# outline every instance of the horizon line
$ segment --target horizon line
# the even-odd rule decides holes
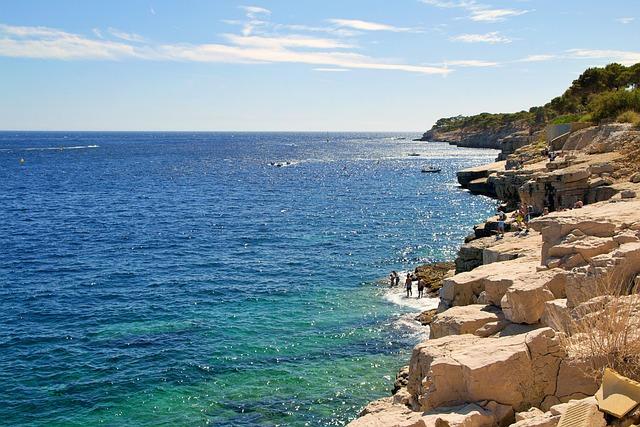
[[[0,133],[23,132],[23,133],[32,132],[49,132],[72,133],[76,132],[95,133],[122,133],[126,132],[131,133],[424,133],[424,131],[389,130],[84,130],[80,129],[72,130],[44,130],[34,129],[30,130],[8,129],[0,129]]]

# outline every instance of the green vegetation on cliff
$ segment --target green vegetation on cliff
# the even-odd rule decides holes
[[[474,127],[485,129],[494,129],[503,127],[520,120],[531,122],[534,117],[530,112],[524,111],[514,113],[483,113],[472,116],[458,116],[447,118],[442,118],[437,121],[434,127],[441,131],[447,132],[463,128]]]
[[[526,124],[534,130],[540,129],[547,124],[555,124],[579,121],[607,122],[616,120],[640,124],[640,63],[628,67],[614,63],[601,68],[596,67],[588,69],[580,75],[564,93],[543,106],[533,107],[528,110],[514,113],[483,113],[472,116],[458,116],[439,119],[432,129],[441,132],[448,132],[462,129],[495,130],[510,126],[517,122]]]

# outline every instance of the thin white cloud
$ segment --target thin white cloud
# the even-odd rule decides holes
[[[474,0],[445,1],[441,0],[419,0],[423,3],[440,8],[457,8],[465,10],[469,13],[468,18],[473,21],[490,23],[503,21],[510,17],[519,16],[530,12],[530,10],[515,9],[499,8],[495,8],[489,5],[479,3]]]
[[[470,8],[475,5],[475,1],[453,1],[431,0],[419,0],[423,3],[437,7],[442,8]]]
[[[152,15],[156,15],[156,12],[153,6],[151,6],[149,7],[149,11]]]
[[[314,68],[313,71],[322,72],[348,72],[352,70],[341,68]]]
[[[509,17],[515,16],[519,16],[530,12],[527,10],[499,9],[482,9],[480,10],[475,10],[471,11],[470,19],[474,21],[481,22],[495,22],[502,21]]]
[[[558,54],[537,54],[531,55],[511,62],[541,62],[555,60],[587,60],[592,65],[602,65],[615,62],[624,65],[632,65],[640,62],[640,52],[615,50],[597,49],[570,49]]]
[[[634,17],[622,17],[616,19],[616,22],[618,22],[625,25],[632,23],[635,19]]]
[[[240,6],[241,9],[245,10],[246,14],[251,18],[254,18],[260,15],[271,15],[271,11],[265,8],[256,6]]]
[[[257,36],[241,36],[233,34],[226,34],[223,36],[234,45],[264,48],[299,48],[322,49],[341,49],[352,48],[355,46],[333,39],[306,37],[297,35],[293,35],[277,37]]]
[[[473,67],[494,67],[500,65],[499,63],[491,61],[479,60],[452,60],[444,62],[445,66]]]
[[[296,24],[272,24],[272,26],[275,31],[286,30],[301,32],[317,32],[328,33],[334,36],[339,37],[353,37],[361,33],[360,32],[345,28],[337,28],[334,26],[325,26],[321,27]]]
[[[449,38],[454,41],[458,41],[468,43],[487,43],[491,44],[504,43],[510,43],[513,41],[507,37],[500,35],[499,32],[491,32],[483,34],[462,34]]]
[[[336,51],[331,48],[344,48],[340,43],[324,39],[289,37],[273,38],[265,37],[227,36],[228,44],[168,44],[134,43],[127,41],[113,41],[91,38],[46,27],[19,27],[0,24],[0,56],[46,59],[69,60],[118,60],[130,58],[141,60],[172,61],[185,61],[215,63],[294,63],[315,65],[321,68],[365,69],[374,70],[402,71],[411,73],[445,75],[452,71],[445,67],[404,64],[383,60],[353,52]],[[325,51],[296,50],[301,48],[327,49]]]
[[[166,45],[160,47],[160,57],[166,59],[202,62],[232,62],[249,63],[253,62],[270,63],[297,63],[342,68],[399,71],[424,74],[448,74],[451,70],[442,67],[422,66],[384,62],[380,60],[356,53],[344,52],[320,52],[298,51],[287,49],[250,48],[217,44],[204,44],[202,45]]]
[[[416,32],[417,30],[409,28],[392,26],[391,25],[354,19],[340,19],[334,18],[326,20],[338,27],[344,27],[356,30],[365,31],[378,31],[401,32]]]
[[[142,43],[146,41],[145,38],[135,33],[130,33],[126,32],[110,27],[109,26],[108,32],[113,36],[119,39],[131,42]]]
[[[82,36],[51,28],[43,27],[12,26],[0,24],[0,55],[10,57],[69,60],[76,59],[91,59],[114,60],[126,57],[132,57],[136,55],[135,47],[125,43],[96,39],[90,39]]]
[[[556,59],[559,57],[557,55],[549,54],[535,54],[533,55],[529,55],[526,57],[519,60],[517,61],[520,62],[542,62]]]
[[[267,18],[271,15],[271,11],[265,8],[256,6],[240,6],[240,9],[244,10],[248,21],[244,23],[242,32],[244,36],[248,36],[254,33],[255,30],[268,24],[269,23],[263,19]]]
[[[567,51],[568,58],[579,59],[596,59],[608,62],[616,62],[628,66],[640,62],[640,52],[613,50],[583,49],[572,49]]]

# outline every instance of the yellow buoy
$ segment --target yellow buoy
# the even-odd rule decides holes
[[[19,162],[20,162],[21,165],[24,165],[25,163],[25,159],[23,158],[21,158]]]

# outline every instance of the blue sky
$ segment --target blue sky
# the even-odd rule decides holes
[[[51,130],[391,130],[424,131],[440,117],[462,114],[515,111],[542,104],[561,93],[583,69],[616,61],[625,64],[640,62],[640,1],[466,0],[246,0],[121,0],[100,1],[68,0],[3,0],[0,6],[0,129]]]

